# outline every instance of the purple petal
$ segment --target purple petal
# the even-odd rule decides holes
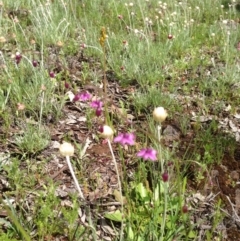
[[[123,137],[123,134],[121,133],[120,132],[118,136],[114,138],[114,142],[121,142]]]
[[[134,145],[135,141],[135,135],[132,133],[127,133],[125,134],[124,135],[124,140],[125,144],[132,145]]]
[[[138,158],[139,157],[143,157],[145,155],[146,151],[146,149],[143,149],[141,150],[137,153]]]
[[[80,96],[80,100],[83,101],[87,101],[91,98],[91,94],[86,91],[86,92],[81,93]]]
[[[117,142],[123,145],[134,145],[135,143],[135,135],[132,133],[119,133],[119,134],[115,139],[114,137],[114,142]]]
[[[156,161],[157,159],[157,151],[153,149],[149,148],[144,149],[140,150],[137,154],[138,157],[142,157],[145,160],[149,160]]]
[[[91,102],[90,106],[95,109],[100,109],[104,106],[103,105],[102,101],[99,100],[95,100]]]

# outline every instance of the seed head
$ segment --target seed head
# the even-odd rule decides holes
[[[60,145],[59,150],[61,154],[62,155],[66,157],[67,156],[73,156],[74,152],[74,148],[73,145],[67,142],[64,142],[64,143]]]
[[[166,110],[162,107],[158,107],[154,109],[153,113],[153,117],[155,121],[162,123],[164,120],[165,122],[165,120],[168,115]]]
[[[113,132],[112,128],[110,126],[106,125],[105,125],[101,127],[100,127],[99,131],[101,134],[101,135],[103,138],[112,139],[114,133]]]

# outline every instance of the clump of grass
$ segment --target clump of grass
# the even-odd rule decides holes
[[[21,152],[28,154],[35,154],[43,150],[48,146],[50,139],[49,131],[43,128],[36,128],[36,125],[32,124],[28,124],[24,127],[23,128],[23,133],[16,136],[15,138],[15,142]]]

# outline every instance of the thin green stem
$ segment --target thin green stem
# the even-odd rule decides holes
[[[42,95],[40,109],[40,114],[39,125],[39,129],[40,131],[42,120],[43,107],[44,97],[44,91],[42,91]]]
[[[160,241],[163,241],[164,237],[164,231],[166,223],[166,219],[167,207],[167,188],[168,190],[167,185],[167,183],[164,183],[164,208],[163,219],[161,227],[161,236]]]
[[[31,237],[29,235],[24,229],[20,222],[18,221],[17,217],[11,209],[10,207],[9,209],[9,205],[5,203],[2,199],[3,198],[0,198],[0,202],[4,207],[8,215],[9,219],[13,222],[17,229],[21,234],[25,241],[31,241]]]

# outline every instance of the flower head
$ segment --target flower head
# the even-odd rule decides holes
[[[138,158],[139,157],[141,157],[145,160],[147,160],[156,161],[157,159],[157,151],[151,148],[146,148],[141,150],[137,153]]]
[[[126,145],[124,144],[130,145],[134,145],[135,141],[135,137],[136,138],[134,134],[132,133],[120,133],[115,139],[114,137],[114,142],[121,143],[119,144]]]
[[[113,135],[113,131],[111,127],[106,125],[105,125],[101,127],[100,126],[99,132],[100,132],[102,137],[105,138],[112,139]]]
[[[79,96],[81,101],[87,101],[92,97],[90,93],[86,91],[79,94]]]
[[[95,109],[101,109],[103,106],[103,102],[99,100],[95,100],[91,102],[90,106]]]
[[[165,120],[168,115],[166,110],[162,107],[158,107],[154,109],[153,113],[153,117],[155,121],[162,123],[164,120],[165,122]]]
[[[66,157],[67,156],[73,156],[74,152],[74,148],[72,144],[65,142],[64,143],[60,145],[59,150],[61,154],[62,155]]]

